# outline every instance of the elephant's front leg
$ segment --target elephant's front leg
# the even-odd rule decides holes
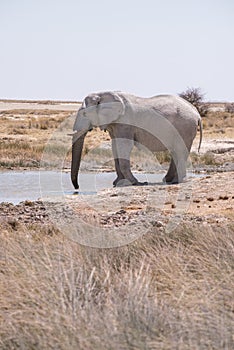
[[[130,154],[133,147],[133,141],[127,139],[121,138],[113,138],[112,141],[112,150],[114,158],[117,177],[113,183],[114,186],[124,186],[128,185],[137,184],[138,182],[139,181],[135,178],[131,172],[130,167]]]
[[[117,176],[118,177],[114,180],[113,185],[115,187],[116,187],[119,181],[124,179],[124,177],[120,170],[119,161],[117,152],[116,143],[115,139],[112,139],[112,151],[114,159],[115,164],[115,168]]]
[[[130,160],[122,158],[118,158],[119,168],[122,170],[120,170],[123,175],[123,177],[122,179],[118,179],[117,186],[123,186],[136,185],[140,185],[139,181],[134,177],[131,171],[130,166]]]
[[[117,176],[117,177],[113,182],[113,186],[116,187],[119,181],[124,179],[124,176],[120,170],[119,161],[119,159],[117,158],[114,159],[115,164],[115,168]]]
[[[112,140],[112,145],[113,153],[115,161],[115,165],[117,174],[117,178],[112,185],[117,186],[138,185],[147,184],[145,183],[140,183],[133,175],[130,168],[130,154],[134,144],[133,140],[126,139],[122,138],[116,138]]]

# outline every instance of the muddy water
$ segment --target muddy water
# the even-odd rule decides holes
[[[0,172],[0,202],[10,202],[14,204],[17,204],[22,201],[27,200],[36,200],[40,198],[54,198],[75,193],[70,179],[70,173],[51,171],[8,171],[6,172]],[[94,194],[103,189],[112,188],[112,183],[116,177],[116,173],[81,173],[79,176],[79,183],[80,187],[79,192],[83,194]],[[162,181],[163,174],[135,174],[140,181],[146,181],[154,183]]]

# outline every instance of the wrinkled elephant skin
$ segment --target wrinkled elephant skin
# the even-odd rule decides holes
[[[132,95],[120,92],[102,92],[88,95],[84,100],[82,106],[78,111],[74,126],[71,174],[72,183],[77,190],[79,188],[77,178],[80,164],[83,145],[85,134],[94,127],[98,127],[102,130],[107,130],[112,140],[112,149],[117,177],[113,184],[114,186],[131,185],[142,185],[132,174],[130,166],[130,156],[133,146],[143,145],[153,152],[169,150],[171,157],[171,162],[167,173],[163,180],[167,183],[177,183],[182,182],[186,175],[186,164],[193,141],[196,136],[198,125],[200,129],[200,138],[199,149],[202,141],[202,129],[201,118],[196,108],[188,102],[178,96],[170,95],[160,95],[150,98],[142,98]]]

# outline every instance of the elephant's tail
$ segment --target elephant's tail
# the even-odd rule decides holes
[[[202,143],[203,129],[201,116],[198,121],[198,123],[200,134],[200,139],[198,149],[198,153],[200,151],[201,143]]]

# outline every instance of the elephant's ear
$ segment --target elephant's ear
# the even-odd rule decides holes
[[[122,99],[117,93],[109,92],[104,92],[106,93],[101,93],[99,94],[100,98],[100,100],[98,104],[98,117],[99,125],[100,127],[108,125],[118,120],[118,118],[124,114],[125,112],[125,107],[124,103]]]
[[[73,127],[73,131],[78,131],[87,132],[89,129],[91,125],[90,119],[88,118],[84,115],[85,107],[83,106],[84,102],[78,111],[77,114]]]

